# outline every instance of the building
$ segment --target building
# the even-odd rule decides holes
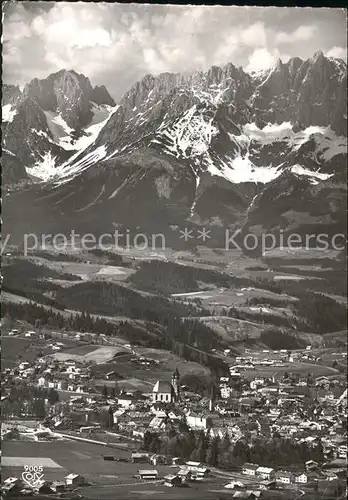
[[[211,419],[208,417],[203,416],[194,414],[190,414],[186,416],[186,421],[188,426],[194,429],[207,429],[211,427]]]
[[[84,477],[78,474],[71,473],[65,477],[65,481],[67,486],[79,486],[83,484],[84,484]]]
[[[249,463],[245,463],[242,467],[242,474],[248,475],[250,476],[254,476],[256,475],[256,471],[259,467],[258,465]]]
[[[185,462],[183,458],[179,457],[173,457],[172,460],[172,465],[174,465],[179,466],[184,464]]]
[[[304,484],[308,482],[308,478],[307,474],[303,472],[304,473],[301,473],[295,474],[294,478],[294,482],[297,483]]]
[[[187,468],[183,468],[178,471],[177,475],[181,478],[182,484],[188,483],[191,480],[192,474],[191,470],[185,469]]]
[[[270,480],[275,476],[275,472],[273,468],[270,468],[261,466],[256,469],[256,475],[266,480]]]
[[[135,403],[134,398],[133,396],[129,395],[118,396],[117,401],[118,405],[122,407],[123,408],[129,408]]]
[[[150,461],[150,457],[148,453],[144,453],[134,452],[131,455],[131,461],[134,463],[149,463]]]
[[[180,389],[179,384],[180,374],[177,368],[176,369],[172,376],[172,386],[174,390],[175,398],[177,400],[181,399],[180,398]]]
[[[157,381],[153,389],[152,394],[152,399],[154,403],[159,402],[170,403],[174,401],[175,401],[176,397],[174,388],[173,388],[172,384],[166,381]]]
[[[156,466],[157,465],[167,465],[167,457],[163,455],[155,454],[150,457],[150,461],[152,465]]]
[[[142,480],[154,480],[158,479],[158,471],[156,470],[139,470],[138,473],[139,478]]]
[[[338,447],[338,452],[337,454],[339,459],[347,459],[347,445],[342,445]]]
[[[276,474],[276,481],[283,484],[291,484],[293,481],[294,483],[294,477],[293,473],[286,471],[277,471]]]
[[[164,485],[168,487],[180,487],[182,483],[182,481],[181,477],[177,475],[170,474],[166,476],[165,475],[164,480],[165,480]]]

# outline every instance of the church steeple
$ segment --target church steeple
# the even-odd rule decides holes
[[[172,384],[174,391],[176,400],[179,400],[180,396],[179,389],[179,384],[180,374],[177,368],[176,369],[172,376]]]

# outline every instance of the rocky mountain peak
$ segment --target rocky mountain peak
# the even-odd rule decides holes
[[[105,87],[97,87],[93,89],[89,79],[83,75],[71,70],[63,69],[42,80],[35,78],[30,83],[25,86],[23,94],[27,98],[35,99],[44,111],[57,112],[61,113],[68,126],[74,129],[86,126],[90,121],[92,117],[91,106],[91,101],[101,104],[114,105],[114,102]]]
[[[105,88],[105,84],[100,86],[95,86],[93,90],[92,97],[93,102],[94,102],[99,105],[103,105],[103,104],[111,106],[115,106],[115,102],[108,92],[106,86]]]
[[[320,64],[325,63],[323,62],[327,59],[324,55],[323,52],[319,50],[320,51],[315,52],[315,53],[312,58],[313,63],[317,63]]]

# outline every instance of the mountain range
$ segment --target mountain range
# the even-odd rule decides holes
[[[93,88],[88,78],[73,71],[60,71],[43,80],[34,79],[22,90],[12,85],[3,85],[2,108],[3,183],[7,189],[3,211],[5,232],[63,232],[73,230],[98,234],[111,231],[115,227],[139,227],[145,231],[167,231],[177,225],[182,227],[209,226],[216,235],[222,227],[238,227],[255,232],[287,230],[300,232],[329,233],[345,232],[346,221],[347,101],[347,69],[345,61],[326,57],[320,51],[309,59],[292,58],[286,64],[279,60],[273,68],[252,75],[230,63],[223,67],[214,66],[207,71],[188,74],[163,73],[157,77],[148,75],[138,82],[116,104],[104,86]],[[218,245],[218,235],[213,242]]]

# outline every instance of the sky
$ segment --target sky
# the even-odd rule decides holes
[[[331,57],[347,58],[347,28],[346,11],[342,9],[260,7],[121,4],[76,2],[8,2],[3,9],[3,82],[22,86],[34,78],[45,78],[50,74],[63,69],[72,69],[89,77],[93,85],[105,85],[116,101],[137,81],[147,74],[156,75],[163,72],[188,72],[207,69],[213,65],[223,65],[231,62],[236,66],[241,66],[247,71],[255,71],[272,66],[280,58],[284,61],[295,55],[304,59],[311,57],[319,50]]]

